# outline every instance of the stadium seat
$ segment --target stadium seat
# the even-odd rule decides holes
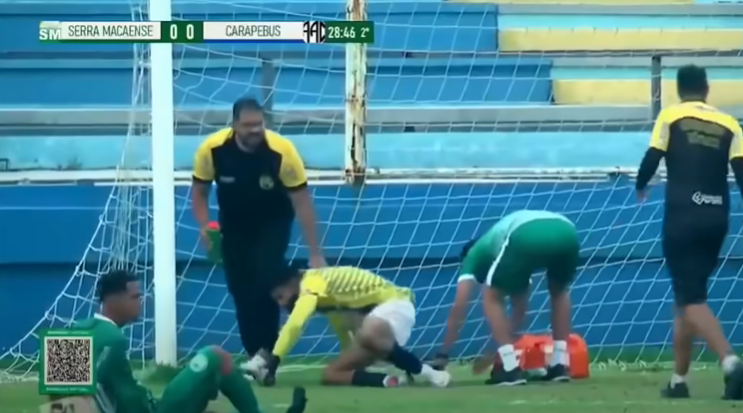
[[[505,29],[499,32],[500,51],[517,52],[522,51],[599,51],[622,50],[738,50],[743,44],[743,29],[673,29],[659,28],[655,29],[645,28],[545,28]]]
[[[592,80],[588,79],[576,80],[553,80],[554,103],[560,105],[588,105],[617,104],[621,105],[632,104],[649,104],[651,100],[650,85],[650,80],[626,80],[622,79],[610,80]],[[711,104],[719,106],[743,105],[743,80],[712,80],[711,85],[710,96],[709,100]],[[662,84],[662,99],[664,106],[677,102],[675,80],[665,80]]]

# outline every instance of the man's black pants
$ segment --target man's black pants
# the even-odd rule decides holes
[[[280,318],[280,308],[271,296],[271,288],[277,272],[284,264],[291,233],[291,223],[266,228],[232,232],[223,230],[223,240],[222,244],[224,269],[228,290],[234,301],[239,332],[243,346],[248,355],[253,356],[261,349],[271,351],[278,337]]]
[[[672,284],[676,305],[681,307],[692,304],[706,303],[708,290],[708,281],[717,266],[719,255],[727,234],[728,226],[728,212],[723,208],[717,208],[713,206],[700,206],[675,210],[667,206],[663,226],[663,240],[662,245]]]

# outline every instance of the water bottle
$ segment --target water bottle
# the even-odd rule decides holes
[[[209,260],[215,263],[222,263],[222,238],[221,229],[219,223],[213,221],[209,223],[206,233],[209,240],[209,247],[208,251],[207,256]]]

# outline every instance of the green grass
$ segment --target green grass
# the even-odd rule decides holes
[[[546,411],[553,413],[670,413],[732,412],[743,408],[743,403],[721,401],[722,384],[719,369],[712,367],[695,371],[690,374],[690,384],[693,398],[688,400],[664,400],[659,398],[659,390],[667,381],[670,373],[666,371],[631,371],[614,367],[593,370],[591,378],[566,384],[531,384],[517,388],[499,388],[482,385],[483,377],[473,377],[466,366],[456,366],[452,368],[455,380],[449,389],[435,389],[422,385],[391,389],[370,389],[325,387],[318,385],[320,371],[316,369],[284,373],[279,376],[277,386],[269,389],[256,387],[256,391],[266,413],[283,412],[288,405],[292,387],[300,385],[307,388],[309,401],[307,413],[478,413],[486,412],[531,413]],[[39,404],[45,400],[37,394],[38,383],[34,382],[0,384],[0,411],[11,413],[37,412]],[[235,413],[226,400],[219,399],[209,409],[221,413]],[[151,387],[157,392],[162,390],[163,384],[152,383]]]

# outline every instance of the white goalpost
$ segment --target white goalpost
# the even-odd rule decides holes
[[[175,262],[176,258],[175,173],[175,136],[173,62],[173,45],[169,43],[150,44],[151,103],[152,117],[151,123],[153,218],[153,289],[156,297],[154,301],[155,323],[155,362],[161,365],[176,366],[178,361],[177,348],[176,301],[176,273]],[[172,21],[172,0],[149,0],[149,21]]]

